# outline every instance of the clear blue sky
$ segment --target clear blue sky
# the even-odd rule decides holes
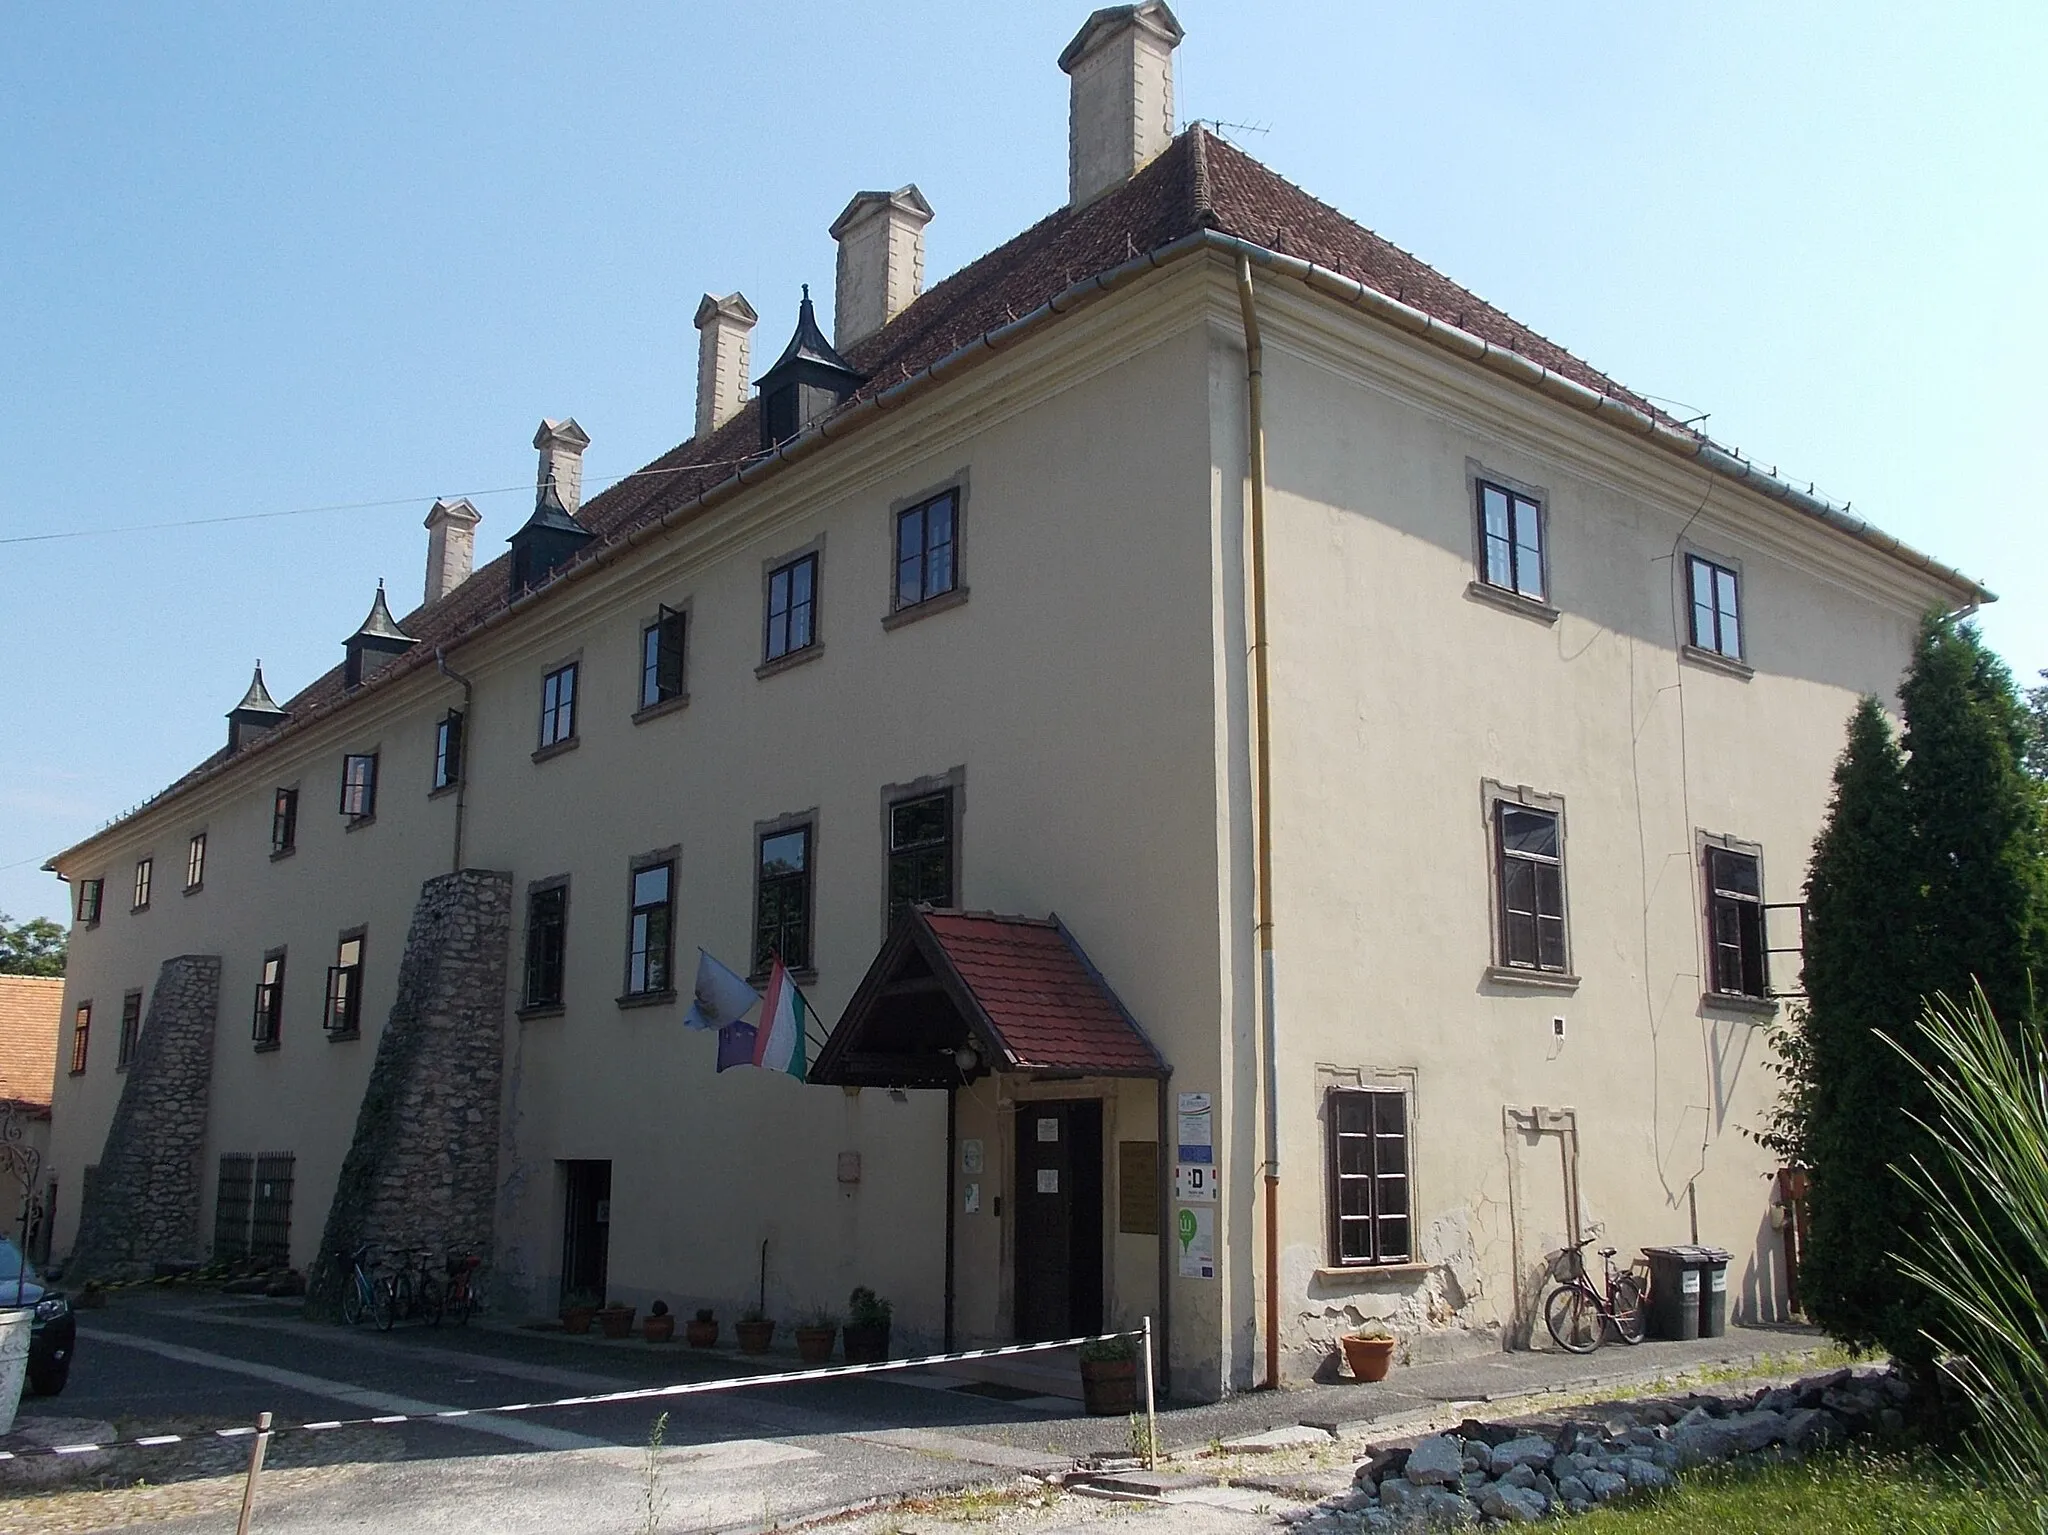
[[[934,206],[927,268],[936,279],[1064,200],[1066,81],[1054,65],[1085,4],[491,5],[231,6],[187,4],[17,8],[0,106],[0,538],[396,498],[384,508],[0,547],[0,650],[16,706],[0,749],[0,911],[61,916],[65,891],[38,864],[213,751],[258,654],[280,700],[334,662],[384,575],[405,612],[417,599],[431,498],[531,483],[536,420],[572,413],[592,435],[587,482],[629,471],[690,434],[698,296],[742,288],[764,317],[758,339],[771,356],[788,334],[800,281],[831,292],[830,222],[854,190],[916,181]],[[1995,587],[1985,631],[2025,678],[2048,663],[2048,538],[2040,460],[2048,409],[2048,97],[2048,7],[1749,3],[1707,7],[1177,3],[1181,116],[1271,125],[1236,137],[1251,153],[1638,390],[1712,413],[1707,429]],[[493,556],[531,503],[480,495],[479,558]]]

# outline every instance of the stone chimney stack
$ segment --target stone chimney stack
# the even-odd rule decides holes
[[[694,438],[701,441],[745,408],[750,386],[750,336],[759,316],[740,292],[720,298],[705,293],[693,319],[700,333]]]
[[[437,499],[423,523],[430,535],[423,602],[429,605],[462,584],[473,571],[474,530],[482,517],[466,497],[453,500]]]
[[[923,227],[933,218],[933,210],[913,183],[894,192],[866,191],[857,193],[828,230],[838,244],[833,345],[842,351],[877,331],[921,294],[924,277]]]
[[[591,440],[573,418],[561,421],[543,418],[532,444],[539,452],[536,489],[553,477],[558,497],[567,513],[572,516],[580,509],[582,457]]]
[[[1070,76],[1070,207],[1077,208],[1122,185],[1171,144],[1176,125],[1173,86],[1173,52],[1185,34],[1164,0],[1095,10],[1059,57],[1059,67]]]

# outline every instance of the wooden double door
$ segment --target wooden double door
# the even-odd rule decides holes
[[[1016,1108],[1014,1306],[1017,1337],[1025,1342],[1100,1333],[1103,1323],[1103,1113],[1099,1099],[1019,1103]]]

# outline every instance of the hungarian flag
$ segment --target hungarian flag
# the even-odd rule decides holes
[[[811,1010],[778,956],[775,960],[763,996],[762,1009],[754,1043],[753,1064],[764,1069],[787,1072],[802,1082],[806,1075],[805,1026]]]

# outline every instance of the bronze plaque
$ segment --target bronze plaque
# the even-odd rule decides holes
[[[1124,1234],[1158,1235],[1159,1231],[1160,1168],[1157,1142],[1123,1141],[1119,1143],[1118,1174],[1118,1231]]]

